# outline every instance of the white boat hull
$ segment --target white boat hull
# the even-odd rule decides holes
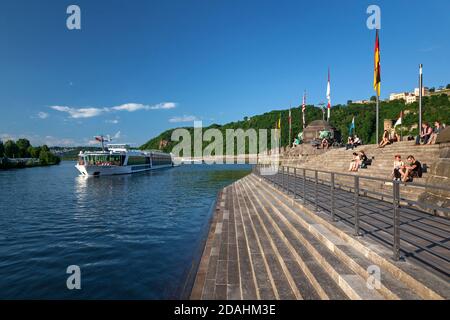
[[[165,168],[172,167],[172,165],[166,165],[152,166],[148,165],[124,166],[99,166],[91,165],[87,166],[78,164],[74,166],[82,175],[87,176],[103,176],[118,175],[129,174]]]

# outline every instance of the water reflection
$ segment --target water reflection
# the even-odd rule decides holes
[[[71,162],[63,162],[60,166],[1,172],[0,186],[1,194],[0,211],[0,298],[38,298],[117,299],[130,298],[151,299],[175,297],[174,290],[182,284],[188,268],[196,255],[201,236],[210,218],[209,211],[219,189],[248,173],[249,166],[226,166],[192,165],[157,171],[130,175],[89,178],[78,176]],[[65,290],[66,275],[65,270],[69,264],[79,264],[83,272],[83,290],[76,292]]]

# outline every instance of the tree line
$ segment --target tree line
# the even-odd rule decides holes
[[[36,147],[32,146],[29,140],[21,138],[16,141],[8,140],[4,143],[0,140],[0,158],[2,158],[2,162],[3,166],[7,166],[8,162],[9,162],[9,166],[12,166],[10,159],[25,159],[31,161],[25,162],[26,165],[30,166],[36,164],[36,162],[31,160],[33,159],[38,160],[38,165],[48,165],[57,164],[60,162],[60,158],[51,152],[47,145],[37,146]],[[15,160],[14,163],[18,163]]]
[[[331,113],[330,124],[339,131],[344,143],[349,135],[349,127],[354,116],[355,118],[355,130],[352,134],[356,133],[365,144],[374,144],[376,140],[376,105],[374,101],[364,104],[353,103],[349,101],[344,105],[336,105],[332,107]],[[225,129],[241,129],[246,130],[252,128],[256,130],[261,129],[274,129],[281,116],[281,145],[286,146],[292,143],[296,136],[303,130],[301,106],[291,108],[292,120],[292,132],[291,141],[289,141],[289,127],[288,123],[289,109],[275,110],[259,115],[245,118],[241,121],[231,122],[223,125],[213,124],[202,129],[216,128],[220,130],[225,138]],[[418,101],[407,105],[404,100],[396,100],[392,101],[380,101],[380,139],[383,132],[383,123],[385,119],[397,120],[402,110],[404,114],[402,125],[397,127],[398,133],[404,136],[414,136],[418,134]],[[443,94],[435,96],[424,96],[422,103],[422,113],[423,121],[433,125],[434,121],[439,121],[446,124],[450,124],[450,103],[449,96]],[[151,139],[139,148],[144,149],[159,149],[160,141],[165,141],[163,151],[170,152],[177,142],[171,142],[171,136],[174,129],[170,129]],[[306,125],[315,120],[320,120],[323,116],[322,109],[308,104],[306,108]],[[193,137],[193,127],[185,127],[191,133]],[[204,142],[205,147],[211,142]]]

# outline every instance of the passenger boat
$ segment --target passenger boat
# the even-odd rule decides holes
[[[102,151],[97,151],[93,152],[89,151],[80,151],[78,158],[78,162],[75,166],[82,175],[89,176],[98,176],[111,175],[128,174],[175,166],[174,165],[172,154],[154,150],[144,151],[133,149],[128,145],[124,144],[107,144],[106,148],[102,146]]]

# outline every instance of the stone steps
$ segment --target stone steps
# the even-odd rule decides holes
[[[252,182],[252,187],[258,190],[261,197],[266,197],[274,202],[278,201],[280,206],[277,208],[284,207],[286,216],[288,216],[294,228],[300,232],[303,237],[303,241],[308,241],[312,246],[312,250],[316,249],[316,257],[326,265],[327,270],[335,275],[335,281],[339,281],[339,274],[344,274],[353,279],[353,284],[357,283],[354,276],[357,275],[362,278],[364,287],[369,276],[367,269],[373,263],[331,232],[327,228],[304,215],[298,208],[288,205],[276,198],[273,193],[265,187],[262,188],[255,177],[249,178]],[[402,283],[398,281],[389,273],[382,270],[383,280],[380,284],[379,292],[384,298],[391,299],[418,299],[419,297],[413,293]],[[358,296],[353,293],[350,294],[354,297]],[[361,281],[357,287],[361,288]],[[345,289],[349,290],[347,284]],[[329,270],[336,269],[333,271]]]
[[[350,299],[381,299],[383,298],[377,291],[368,289],[366,283],[367,272],[357,273],[350,268],[350,264],[341,257],[337,256],[330,246],[329,238],[337,245],[345,245],[320,225],[308,223],[289,207],[280,205],[274,210],[278,210],[277,220],[285,223],[298,240],[301,243],[309,250],[315,259],[326,272],[331,275],[333,280],[347,295]],[[254,190],[258,190],[257,192],[260,199],[264,199],[266,205],[270,205],[270,203],[277,203],[277,199],[273,198],[264,188],[256,188],[253,182],[249,182],[250,178],[247,182]],[[319,234],[321,235],[326,234],[328,238],[317,236]],[[391,291],[389,297],[396,297]]]
[[[365,238],[360,239],[351,236],[352,230],[339,222],[332,222],[322,214],[315,213],[289,196],[253,175],[244,179],[250,179],[253,183],[252,187],[258,190],[259,194],[264,193],[273,200],[278,200],[278,205],[287,209],[294,218],[318,239],[323,243],[327,243],[330,250],[357,274],[367,279],[367,266],[375,264],[379,266],[383,275],[382,286],[379,291],[386,299],[415,299],[419,298],[428,299],[437,299],[448,298],[450,294],[448,283],[426,271],[406,262],[395,262],[390,259],[391,254],[384,248]],[[402,246],[407,246],[407,243],[402,243]]]

